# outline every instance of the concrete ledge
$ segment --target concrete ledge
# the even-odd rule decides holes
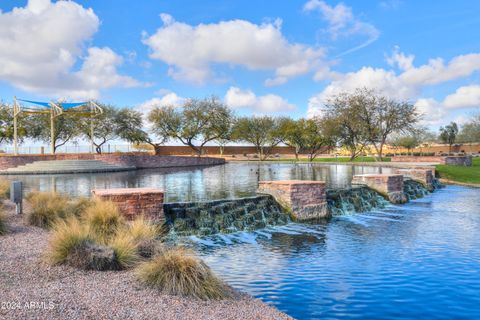
[[[319,181],[285,180],[280,181],[261,181],[257,190],[260,193],[264,193],[272,195],[278,203],[280,203],[291,215],[294,220],[301,221],[315,220],[329,218],[330,214],[327,207],[325,181]]]
[[[384,196],[389,199],[389,201],[396,204],[408,202],[404,192],[404,188],[403,175],[399,174],[364,174],[362,175],[355,175],[352,180],[352,184],[358,184],[365,185],[378,192]]]
[[[163,210],[164,194],[162,190],[151,188],[119,188],[115,189],[96,189],[92,190],[93,196],[100,199],[113,202],[119,209],[122,214],[129,220],[133,220],[137,217],[143,215],[145,218],[159,222],[164,222],[165,218]]]

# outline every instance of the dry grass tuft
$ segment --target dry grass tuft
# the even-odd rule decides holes
[[[79,197],[71,200],[69,202],[67,210],[69,214],[70,214],[77,217],[81,217],[86,210],[95,203],[92,199],[85,197]]]
[[[97,241],[102,244],[106,244],[114,237],[116,233],[125,223],[124,219],[119,212],[116,206],[111,202],[97,200],[84,211],[83,218],[84,220],[89,227],[91,233],[95,236]]]
[[[76,218],[72,218],[65,220],[59,220],[52,225],[52,234],[49,243],[49,251],[48,255],[49,261],[55,264],[62,264],[67,262],[72,253],[76,251],[79,248],[93,242],[93,240],[86,227]]]
[[[44,228],[49,228],[59,220],[65,219],[70,216],[69,209],[69,199],[54,192],[33,192],[27,195],[27,200],[31,206],[31,210],[28,211],[26,215],[27,222],[32,225]]]
[[[142,259],[138,253],[136,241],[132,237],[124,233],[120,232],[110,241],[109,245],[113,250],[115,254],[116,259],[119,269],[128,269],[133,267]]]
[[[157,243],[157,238],[159,235],[159,229],[157,226],[141,217],[139,217],[130,223],[127,228],[123,231],[131,237],[136,245],[138,254],[142,257],[146,258],[150,258],[154,253],[156,249]]]
[[[10,185],[9,181],[2,179],[0,181],[0,200],[8,199],[9,197]]]
[[[217,278],[206,264],[202,261],[195,257],[191,251],[181,248],[171,248],[161,252],[150,261],[145,262],[139,265],[136,272],[140,281],[147,285],[158,289],[162,292],[167,294],[194,297],[202,300],[221,299],[231,298],[231,294],[227,287],[221,280]]]
[[[4,210],[1,204],[0,205],[0,236],[6,234],[8,230],[6,223],[6,216],[4,212]]]

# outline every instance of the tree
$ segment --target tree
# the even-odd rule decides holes
[[[281,120],[280,126],[280,130],[283,134],[283,143],[290,147],[294,148],[295,157],[298,162],[300,151],[305,148],[305,119],[294,120],[289,118],[285,118]]]
[[[335,136],[341,146],[342,146],[348,150],[350,154],[350,160],[354,159],[364,151],[369,141],[367,133],[364,125],[360,119],[360,113],[363,111],[358,104],[351,103],[351,97],[346,93],[342,93],[329,99],[328,100],[323,111],[322,121],[326,127],[330,128],[330,135]]]
[[[54,118],[53,154],[55,153],[59,147],[63,146],[68,142],[72,141],[80,137],[82,133],[79,123],[80,123],[80,119],[78,115],[66,112]],[[37,114],[32,117],[32,126],[28,136],[36,140],[51,142],[51,135],[50,114]]]
[[[471,143],[480,142],[480,114],[479,114],[472,116],[472,119],[463,125],[458,135],[457,139],[459,142],[466,143]]]
[[[355,92],[347,95],[348,103],[352,109],[356,110],[355,116],[359,117],[359,125],[364,127],[364,132],[369,143],[374,146],[379,160],[382,161],[383,151],[384,147],[389,136],[395,132],[403,133],[412,130],[420,119],[420,115],[417,111],[415,106],[405,101],[399,101],[377,94],[373,89],[361,88],[354,91]]]
[[[6,104],[0,103],[0,144],[4,143],[5,142],[11,142],[13,139],[14,132],[13,127],[13,112],[11,107]]]
[[[103,112],[93,117],[85,117],[81,118],[79,125],[83,135],[91,141],[95,148],[95,150],[98,154],[102,154],[102,146],[109,141],[119,138],[118,134],[117,125],[118,125],[117,118],[118,113],[117,109],[112,106],[108,105],[98,105],[102,108]],[[93,130],[93,137],[92,134],[92,128]]]
[[[412,152],[410,151],[420,145],[420,141],[415,133],[409,133],[407,134],[399,135],[393,138],[391,142],[392,145],[396,147],[401,147],[407,149],[408,154]]]
[[[281,119],[267,116],[263,116],[261,117],[243,117],[238,119],[235,124],[233,130],[233,138],[237,141],[243,141],[251,144],[255,147],[260,160],[263,161],[269,157],[273,148],[282,142],[284,138],[281,128]]]
[[[154,108],[148,115],[148,119],[152,126],[152,131],[158,135],[167,139],[172,139],[177,140],[190,147],[200,156],[203,154],[203,149],[206,144],[212,141],[226,138],[233,119],[233,115],[230,109],[217,98],[212,97],[201,100],[193,99],[188,100],[181,108],[176,108],[172,106],[159,106]]]
[[[327,146],[331,146],[334,142],[333,136],[327,133],[326,127],[322,126],[322,122],[318,118],[293,120],[288,118],[281,119],[280,130],[282,132],[283,140],[285,144],[294,148],[296,160],[298,160],[298,154],[302,151],[307,152],[309,161],[313,161],[322,149]]]
[[[451,122],[450,124],[444,127],[440,127],[440,136],[439,136],[442,141],[443,142],[449,145],[449,153],[453,152],[452,151],[452,145],[454,144],[459,130],[457,125],[455,122]]]
[[[155,155],[159,155],[161,147],[166,140],[166,137],[161,136],[157,136],[156,140],[152,139],[144,127],[143,119],[143,115],[141,112],[131,109],[126,108],[118,111],[117,120],[117,128],[119,137],[129,142],[139,144],[144,143],[150,145],[153,149]]]

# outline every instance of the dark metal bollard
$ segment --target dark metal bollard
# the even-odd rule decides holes
[[[22,214],[22,210],[23,192],[23,185],[21,181],[13,181],[12,183],[11,181],[10,194],[10,199],[16,206],[16,214]]]

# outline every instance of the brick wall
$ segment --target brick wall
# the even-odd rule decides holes
[[[445,164],[451,165],[455,165],[472,166],[472,156],[395,156],[391,158],[391,162],[427,162]]]
[[[137,217],[142,215],[146,218],[150,220],[156,221],[161,223],[165,221],[165,217],[163,211],[163,206],[164,194],[161,190],[149,188],[119,188],[117,189],[96,189],[92,190],[93,196],[107,201],[112,201],[119,209],[122,214],[129,220],[133,220]]]
[[[362,175],[355,175],[352,180],[352,184],[357,184],[366,185],[372,189],[387,197],[392,203],[405,203],[407,200],[403,190],[404,188],[403,175],[399,174],[364,174]]]
[[[174,156],[158,156],[142,153],[134,153],[130,154],[68,154],[46,155],[20,155],[16,156],[12,155],[4,156],[0,156],[0,170],[16,167],[37,161],[60,160],[98,160],[107,162],[113,164],[132,166],[139,168],[150,168],[173,167],[222,164],[226,161],[222,158],[200,157]]]
[[[326,218],[330,216],[327,206],[325,182],[321,181],[284,180],[286,181],[260,181],[259,186],[257,191],[260,193],[266,193],[271,195],[285,208],[290,212],[295,220],[302,221],[312,220]]]

